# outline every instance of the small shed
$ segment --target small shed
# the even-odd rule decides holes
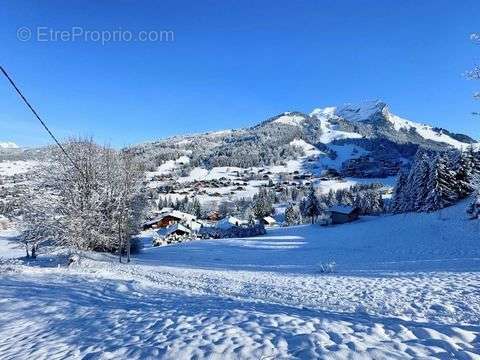
[[[261,223],[266,226],[272,226],[276,225],[276,221],[273,217],[269,216],[267,216],[261,219]]]
[[[337,205],[329,208],[328,211],[329,212],[332,224],[341,224],[351,222],[358,219],[360,213],[360,209],[351,206],[341,205]]]

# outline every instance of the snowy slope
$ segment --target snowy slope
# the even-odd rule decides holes
[[[0,354],[7,358],[50,358],[81,357],[98,358],[243,359],[268,357],[301,359],[320,358],[396,359],[412,358],[473,359],[480,357],[480,248],[478,244],[478,224],[464,218],[465,202],[438,213],[367,217],[356,223],[332,227],[302,226],[269,230],[267,235],[257,238],[198,241],[160,248],[148,248],[129,265],[119,265],[115,258],[98,255],[85,258],[79,267],[69,269],[52,267],[40,268],[10,265],[0,278]],[[319,263],[332,260],[338,265],[335,274],[320,274]]]
[[[330,143],[335,140],[347,139],[351,139],[362,138],[363,136],[357,133],[338,130],[336,125],[332,124],[329,120],[335,114],[335,108],[329,107],[330,108],[318,109],[314,109],[310,114],[310,116],[317,118],[320,122],[321,135],[319,139],[322,143],[326,144]]]
[[[353,104],[349,103],[336,107],[333,113],[337,116],[353,122],[364,121],[370,120],[376,116],[381,115],[383,111],[386,106],[386,104],[380,101],[366,101],[357,104]]]
[[[300,147],[304,152],[305,156],[309,157],[312,156],[316,156],[321,154],[321,152],[314,146],[301,139],[295,139],[289,143],[291,144],[289,145]]]
[[[293,114],[289,112],[286,112],[274,120],[274,123],[284,124],[286,125],[297,126],[301,125],[305,121],[305,117],[297,114]]]
[[[369,101],[359,104],[346,104],[335,109],[330,108],[329,112],[334,114],[339,117],[347,120],[351,122],[355,122],[376,121],[384,119],[397,131],[416,131],[423,139],[447,144],[459,149],[466,148],[469,144],[457,140],[446,134],[438,130],[436,130],[431,126],[414,122],[400,117],[390,112],[388,105],[386,103],[379,101]]]
[[[388,112],[387,111],[386,116],[387,120],[392,123],[393,127],[397,130],[402,130],[409,131],[413,129],[421,136],[425,139],[448,144],[458,149],[464,149],[469,145],[459,141],[443,133],[434,130],[431,126],[423,124],[419,124],[399,117]]]
[[[9,229],[4,229],[4,225],[2,216],[0,214],[0,259],[5,258],[17,258],[25,255],[24,249],[20,246],[18,242],[14,241],[15,237],[19,235],[15,230]]]

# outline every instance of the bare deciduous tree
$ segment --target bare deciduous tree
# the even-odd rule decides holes
[[[137,229],[142,218],[146,200],[142,191],[143,167],[131,154],[116,151],[106,146],[99,146],[90,139],[73,139],[63,145],[76,166],[60,152],[54,151],[50,160],[39,172],[36,189],[31,196],[31,201],[26,201],[24,208],[24,229],[21,240],[30,244],[39,244],[45,241],[79,250],[118,251],[121,260],[124,251],[130,260],[130,238]],[[31,251],[39,247],[30,245]]]
[[[466,72],[466,77],[471,80],[480,80],[480,65],[476,64],[472,69]],[[471,34],[470,38],[474,43],[479,44],[480,44],[480,33],[474,33],[472,34]],[[480,92],[476,92],[472,95],[475,99],[480,100]],[[475,115],[480,115],[480,112],[474,112]]]

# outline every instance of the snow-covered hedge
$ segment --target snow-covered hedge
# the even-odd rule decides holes
[[[216,239],[221,238],[240,238],[251,237],[265,234],[266,230],[262,224],[257,224],[250,227],[233,226],[227,229],[223,229],[211,227],[203,227],[200,231],[200,235],[204,238],[212,238]]]

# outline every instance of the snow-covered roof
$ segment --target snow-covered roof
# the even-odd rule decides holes
[[[165,236],[167,236],[177,231],[178,230],[185,232],[189,234],[191,233],[191,230],[185,226],[179,223],[173,225],[168,227],[166,230]]]
[[[175,210],[163,213],[163,210],[160,215],[149,221],[144,223],[144,226],[149,226],[155,224],[160,221],[164,218],[168,216],[171,216],[183,221],[188,222],[194,221],[196,220],[196,216],[176,210]]]
[[[232,216],[228,216],[230,217],[226,217],[220,220],[216,223],[216,227],[222,229],[228,229],[232,227],[233,226],[237,226],[248,223],[244,220],[242,220]]]
[[[144,223],[143,226],[149,226],[155,224],[161,220],[165,215],[163,213],[163,215],[155,217],[155,218]]]
[[[269,216],[267,216],[263,218],[264,221],[270,224],[276,223],[276,221],[273,217]]]
[[[177,210],[173,210],[166,215],[165,216],[169,215],[183,220],[186,221],[191,221],[196,220],[196,216],[183,212]]]
[[[346,214],[349,214],[355,209],[351,206],[343,205],[334,205],[336,206],[332,206],[327,210],[330,212],[334,212]]]

